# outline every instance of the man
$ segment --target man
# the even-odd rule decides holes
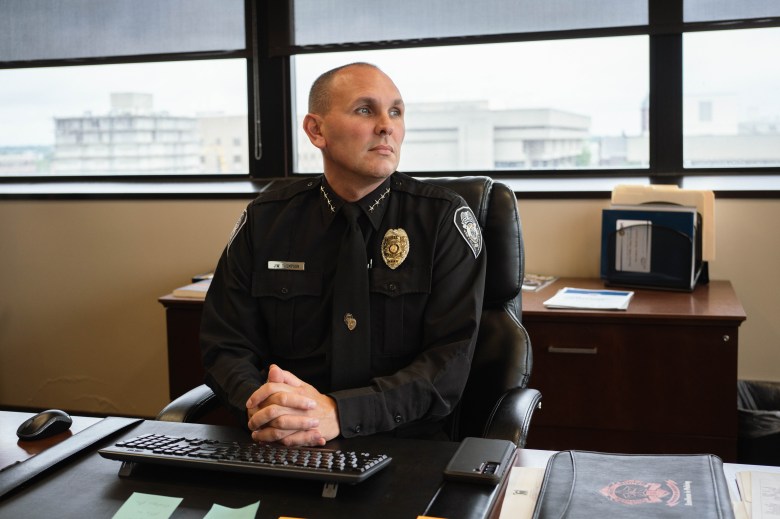
[[[325,175],[258,196],[244,211],[221,257],[204,306],[201,343],[208,384],[233,411],[246,419],[254,441],[277,441],[287,445],[321,445],[334,438],[380,433],[429,438],[447,438],[443,422],[456,406],[466,382],[478,330],[484,286],[485,257],[479,227],[464,201],[452,192],[396,172],[405,131],[403,99],[392,80],[375,66],[359,62],[326,72],[313,84],[303,127],[312,144],[321,150]]]

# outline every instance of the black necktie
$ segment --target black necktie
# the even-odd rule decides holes
[[[347,222],[347,226],[340,248],[334,286],[331,376],[332,390],[365,386],[369,380],[370,364],[370,306],[366,249],[363,233],[358,222],[361,210],[356,204],[346,204],[340,209]]]

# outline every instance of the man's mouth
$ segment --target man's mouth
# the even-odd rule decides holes
[[[382,154],[390,154],[394,153],[394,151],[393,146],[381,144],[383,145],[378,145],[371,148],[369,151],[374,151],[378,152]]]

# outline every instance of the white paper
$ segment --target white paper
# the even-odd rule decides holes
[[[543,303],[545,307],[551,308],[578,309],[613,310],[626,310],[634,293],[633,291],[601,290],[579,289],[577,288],[567,287],[558,291],[554,296]]]
[[[652,230],[652,222],[644,220],[633,220],[619,219],[616,223],[616,250],[615,267],[616,271],[646,273],[651,272]]]
[[[541,468],[527,467],[513,467],[510,473],[499,519],[527,519],[532,517],[535,505],[538,497],[544,474],[545,469]]]
[[[752,515],[753,519],[780,519],[780,474],[774,473],[752,471],[751,474],[752,498]]]

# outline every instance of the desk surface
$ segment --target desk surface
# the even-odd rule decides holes
[[[95,451],[102,446],[150,431],[195,436],[209,436],[221,439],[244,439],[243,431],[226,427],[146,421],[126,431],[118,433],[39,478],[31,484],[12,493],[2,500],[3,517],[111,517],[134,491],[185,498],[171,517],[203,517],[214,503],[233,508],[246,506],[259,500],[261,504],[257,517],[275,519],[284,515],[299,517],[353,517],[412,518],[429,510],[446,510],[448,519],[486,516],[492,499],[497,505],[489,517],[497,518],[501,500],[498,489],[476,485],[461,484],[455,488],[443,487],[442,470],[457,447],[457,443],[375,438],[361,438],[337,442],[345,448],[386,452],[395,458],[389,467],[361,484],[353,486],[341,485],[336,499],[321,498],[322,484],[317,482],[222,473],[216,479],[213,472],[146,467],[127,478],[118,477],[119,463],[99,456]],[[15,440],[15,426],[32,414],[0,411],[0,452],[4,453],[4,460],[31,456],[30,447]],[[518,449],[513,465],[543,468],[554,451]],[[754,466],[725,463],[724,469],[733,499],[739,499],[734,477],[738,471],[759,471],[780,473],[780,467]],[[101,420],[96,418],[73,417],[77,431]],[[46,442],[50,449],[68,439],[71,434]],[[442,497],[457,496],[457,503],[442,503]]]
[[[523,292],[523,316],[533,315],[538,319],[547,317],[561,320],[562,316],[580,316],[595,315],[600,317],[609,316],[619,319],[668,320],[687,320],[718,321],[722,320],[740,322],[746,320],[746,314],[730,282],[720,280],[697,286],[692,292],[682,292],[644,288],[635,288],[605,287],[602,280],[591,278],[561,278],[537,292]],[[567,286],[588,289],[599,289],[632,290],[635,294],[626,311],[613,311],[550,309],[544,307],[543,302],[551,297],[559,290]]]
[[[73,424],[69,430],[45,439],[34,441],[23,441],[18,439],[16,432],[20,424],[35,413],[7,411],[0,411],[0,470],[17,462],[23,461],[63,441],[93,424],[99,422],[101,418],[78,416],[72,416]]]
[[[413,518],[424,513],[431,503],[437,502],[437,493],[444,484],[442,471],[457,447],[457,443],[370,437],[331,442],[330,446],[354,450],[386,453],[394,458],[390,466],[356,486],[340,485],[336,499],[321,498],[323,484],[319,482],[163,467],[142,466],[129,477],[118,477],[120,463],[102,458],[96,451],[121,439],[151,432],[193,437],[210,437],[223,440],[246,440],[245,432],[235,428],[193,424],[143,421],[129,429],[109,436],[1,499],[2,517],[111,517],[134,492],[184,498],[172,518],[203,517],[214,504],[237,509],[261,501],[257,517],[276,519],[281,516],[306,517],[352,517]],[[478,514],[474,515],[464,509],[447,516],[451,519],[462,517],[485,517],[491,501],[499,494],[494,487],[472,485],[473,491],[466,501]],[[15,443],[15,430],[12,438],[7,434],[0,438],[0,443]],[[67,446],[67,438],[62,444],[49,447],[53,450]],[[0,412],[0,417],[16,419],[20,416],[10,416]]]

